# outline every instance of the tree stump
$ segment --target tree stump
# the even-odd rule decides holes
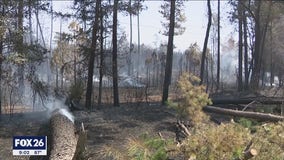
[[[51,117],[50,124],[51,137],[50,144],[51,149],[50,154],[49,160],[72,160],[74,157],[76,150],[78,136],[76,136],[75,131],[76,131],[74,123],[69,119],[65,116],[61,114],[57,111],[55,111]]]
[[[252,158],[257,155],[257,150],[255,149],[250,149],[244,152],[244,160],[247,160]]]

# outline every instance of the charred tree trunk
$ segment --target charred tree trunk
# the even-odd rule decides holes
[[[136,68],[137,72],[136,72],[137,74],[137,78],[140,72],[140,66],[139,68],[140,64],[140,60],[139,62],[140,58],[141,47],[140,38],[141,40],[140,33],[140,9],[139,11],[140,5],[140,0],[138,0],[137,11],[137,39],[138,37],[137,41],[138,45],[137,43],[137,49],[138,53],[137,51],[138,55],[137,56],[139,60],[137,61],[136,62],[137,70]]]
[[[138,0],[138,3],[137,8],[138,6],[137,11],[137,31],[138,45],[137,43],[138,47],[137,45],[138,49],[138,58],[140,55],[140,11],[139,13],[140,0]]]
[[[273,34],[272,27],[270,27],[270,44],[271,42],[270,47],[270,86],[273,86],[275,74],[275,64],[273,62],[274,58],[273,45],[272,46],[273,40]],[[271,21],[271,26],[273,25]]]
[[[102,15],[104,15],[102,11],[103,10],[101,6],[100,10],[101,8],[100,23],[101,26],[100,31],[100,60],[99,77],[99,90],[98,103],[99,107],[101,105],[102,97],[102,85],[104,70],[104,46],[103,48],[104,44],[104,37],[103,39],[104,27],[103,22],[104,16]]]
[[[19,54],[23,55],[24,49],[23,51],[24,40],[23,42],[24,29],[23,25],[24,11],[24,4],[23,0],[19,0],[18,3],[18,22],[17,26],[19,37],[16,42],[16,50]],[[24,93],[24,65],[22,64],[18,64],[18,69],[17,67],[18,73],[18,85],[20,89],[20,96],[21,98]]]
[[[2,113],[2,70],[3,54],[3,49],[4,47],[3,34],[5,34],[0,32],[0,117]],[[5,15],[4,5],[2,5],[4,6],[0,5],[1,9],[0,7],[1,11],[1,16],[4,17]],[[3,26],[4,25],[2,20],[1,22],[0,20],[0,26]]]
[[[241,3],[239,0],[238,5],[238,20],[239,34],[238,32],[239,36],[239,46],[238,63],[238,91],[241,91],[243,89],[242,76],[243,78],[242,71],[243,73],[242,67],[243,69],[242,65],[243,57],[243,23],[242,25],[243,19],[242,21],[243,15],[242,15],[243,13],[242,8],[243,8]]]
[[[133,1],[129,0],[129,15],[130,27],[129,25],[130,29],[130,40],[129,44],[130,42],[129,47],[129,56],[127,58],[128,71],[128,75],[130,76],[132,71],[132,66],[131,68],[132,64],[132,49],[133,51],[132,46],[132,9],[131,4],[132,6],[132,2]]]
[[[51,58],[53,54],[52,55],[53,49],[52,45],[53,33],[53,18],[54,20],[53,11],[53,0],[50,0],[51,12],[50,27],[50,41],[49,48],[50,52],[48,52],[47,57],[47,64],[46,68],[47,76],[47,84],[50,85],[51,79],[51,71],[50,66]]]
[[[113,48],[112,63],[112,67],[113,85],[113,100],[114,106],[119,106],[119,100],[118,83],[118,77],[117,54],[117,19],[118,5],[118,1],[114,1],[113,12],[113,32],[112,37],[113,41]]]
[[[166,63],[165,72],[163,88],[162,104],[164,105],[167,102],[168,98],[169,86],[171,82],[172,71],[173,55],[173,40],[174,36],[175,18],[175,0],[173,0],[169,3],[171,3],[170,12],[170,25],[169,30],[168,43],[167,48]]]
[[[249,73],[248,58],[248,43],[247,38],[248,40],[248,36],[247,29],[248,31],[247,22],[246,12],[244,8],[243,13],[243,28],[244,42],[243,46],[244,44],[244,76],[245,80],[244,89],[247,90],[248,90],[249,86]]]
[[[253,57],[253,67],[251,81],[251,86],[253,89],[257,89],[259,87],[260,69],[260,49],[261,39],[260,22],[260,13],[261,1],[258,1],[257,4],[256,12],[255,17],[255,36],[254,49],[254,53],[252,59]]]
[[[262,1],[257,1],[257,5],[255,17],[255,43],[254,48],[255,46],[255,52],[253,57],[254,61],[254,65],[252,75],[252,79],[251,81],[253,90],[254,89],[258,89],[259,85],[259,81],[261,76],[261,70],[263,55],[264,46],[266,34],[268,29],[268,25],[270,20],[271,12],[272,2],[273,1],[269,2],[269,7],[268,12],[266,18],[262,19],[262,15],[261,11]]]
[[[3,53],[3,41],[1,37],[0,36],[1,41],[0,39],[0,116],[2,113],[2,65],[3,57],[2,59]]]
[[[204,76],[205,61],[207,49],[207,46],[209,37],[210,29],[212,22],[212,16],[211,7],[210,0],[207,0],[208,14],[208,21],[206,33],[203,47],[201,62],[200,77],[200,85],[202,85],[203,84]]]
[[[99,12],[101,4],[101,0],[97,0],[96,3],[96,8],[95,19],[93,25],[92,32],[92,36],[91,53],[89,58],[88,71],[88,78],[87,85],[86,96],[86,100],[85,107],[90,109],[91,107],[92,94],[93,84],[93,74],[95,58],[95,55],[97,43],[97,37],[99,17],[100,12]]]
[[[216,84],[217,91],[219,90],[220,82],[220,38],[221,40],[220,33],[220,0],[218,0],[218,47],[217,51],[218,49],[217,56],[217,86]]]

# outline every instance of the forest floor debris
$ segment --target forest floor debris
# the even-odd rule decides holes
[[[95,110],[91,112],[79,111],[73,112],[76,119],[76,124],[79,125],[83,122],[87,131],[88,141],[87,139],[86,154],[86,159],[93,160],[101,160],[99,151],[103,145],[109,145],[122,147],[126,139],[132,136],[138,136],[145,133],[155,136],[161,134],[166,138],[175,138],[174,125],[176,121],[174,111],[164,106],[162,106],[158,103],[149,104],[143,103],[138,104],[132,103],[134,104],[123,104],[119,107],[113,107],[110,105],[102,106],[100,110]],[[0,159],[11,160],[17,159],[22,160],[26,160],[30,158],[25,156],[24,157],[12,156],[12,138],[16,135],[36,135],[43,124],[47,122],[47,118],[41,118],[44,117],[45,112],[39,112],[35,114],[29,114],[27,117],[24,113],[20,114],[16,114],[11,117],[8,115],[1,116],[0,125]]]

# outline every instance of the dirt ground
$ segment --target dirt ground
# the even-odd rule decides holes
[[[99,110],[95,110],[91,112],[79,111],[73,112],[76,119],[76,125],[80,125],[83,122],[87,131],[88,138],[87,143],[85,157],[89,160],[102,160],[100,151],[103,145],[112,146],[119,148],[123,147],[124,144],[128,137],[137,136],[146,133],[153,136],[158,136],[159,132],[164,138],[175,138],[174,127],[175,120],[174,113],[172,110],[160,105],[159,103],[145,104],[147,103],[141,103],[139,104],[122,104],[120,107],[104,106]],[[12,156],[12,138],[16,135],[38,135],[40,127],[47,123],[48,119],[45,112],[37,112],[39,113],[17,114],[11,117],[8,115],[1,116],[0,123],[0,160],[25,160],[30,158],[28,157],[24,157]]]

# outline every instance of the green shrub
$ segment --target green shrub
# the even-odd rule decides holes
[[[259,124],[262,124],[257,121],[252,119],[249,119],[241,117],[242,118],[237,119],[237,121],[235,121],[244,127],[250,129],[251,133],[252,133],[256,132],[257,126],[261,125]]]
[[[143,134],[142,136],[129,138],[125,144],[125,150],[116,149],[115,147],[110,147],[104,146],[102,152],[102,156],[106,158],[106,157],[118,160],[130,159],[133,160],[164,160],[168,159],[168,155],[167,150],[168,146],[170,146],[174,144],[172,141],[166,140],[159,137],[151,137],[147,134]]]
[[[192,130],[192,134],[185,140],[180,147],[181,154],[184,154],[187,159],[195,159],[200,160],[207,159],[212,160],[219,159],[217,160],[228,159],[241,159],[243,155],[242,153],[248,144],[250,142],[251,138],[249,130],[237,124],[233,123],[226,124],[222,124],[217,126],[216,125],[204,124]]]
[[[126,145],[127,151],[128,149],[128,154],[131,159],[140,160],[163,160],[167,159],[166,146],[167,142],[165,140],[156,137],[152,138],[147,134],[144,134],[138,138],[132,138],[128,139],[128,141]]]
[[[284,122],[280,122],[276,123],[267,123],[257,127],[256,131],[253,135],[252,143],[252,148],[255,148],[258,152],[259,154],[254,158],[256,159],[263,160],[268,159],[279,160],[283,160],[284,158]]]
[[[208,120],[208,116],[202,111],[202,108],[207,105],[212,103],[210,99],[209,100],[209,96],[205,91],[205,86],[201,85],[198,85],[200,81],[200,79],[192,74],[191,74],[186,73],[182,74],[178,81],[177,85],[181,96],[178,102],[176,103],[169,102],[169,106],[175,109],[177,113],[178,119],[182,118],[186,118],[189,119],[193,126],[198,124],[204,121]]]

